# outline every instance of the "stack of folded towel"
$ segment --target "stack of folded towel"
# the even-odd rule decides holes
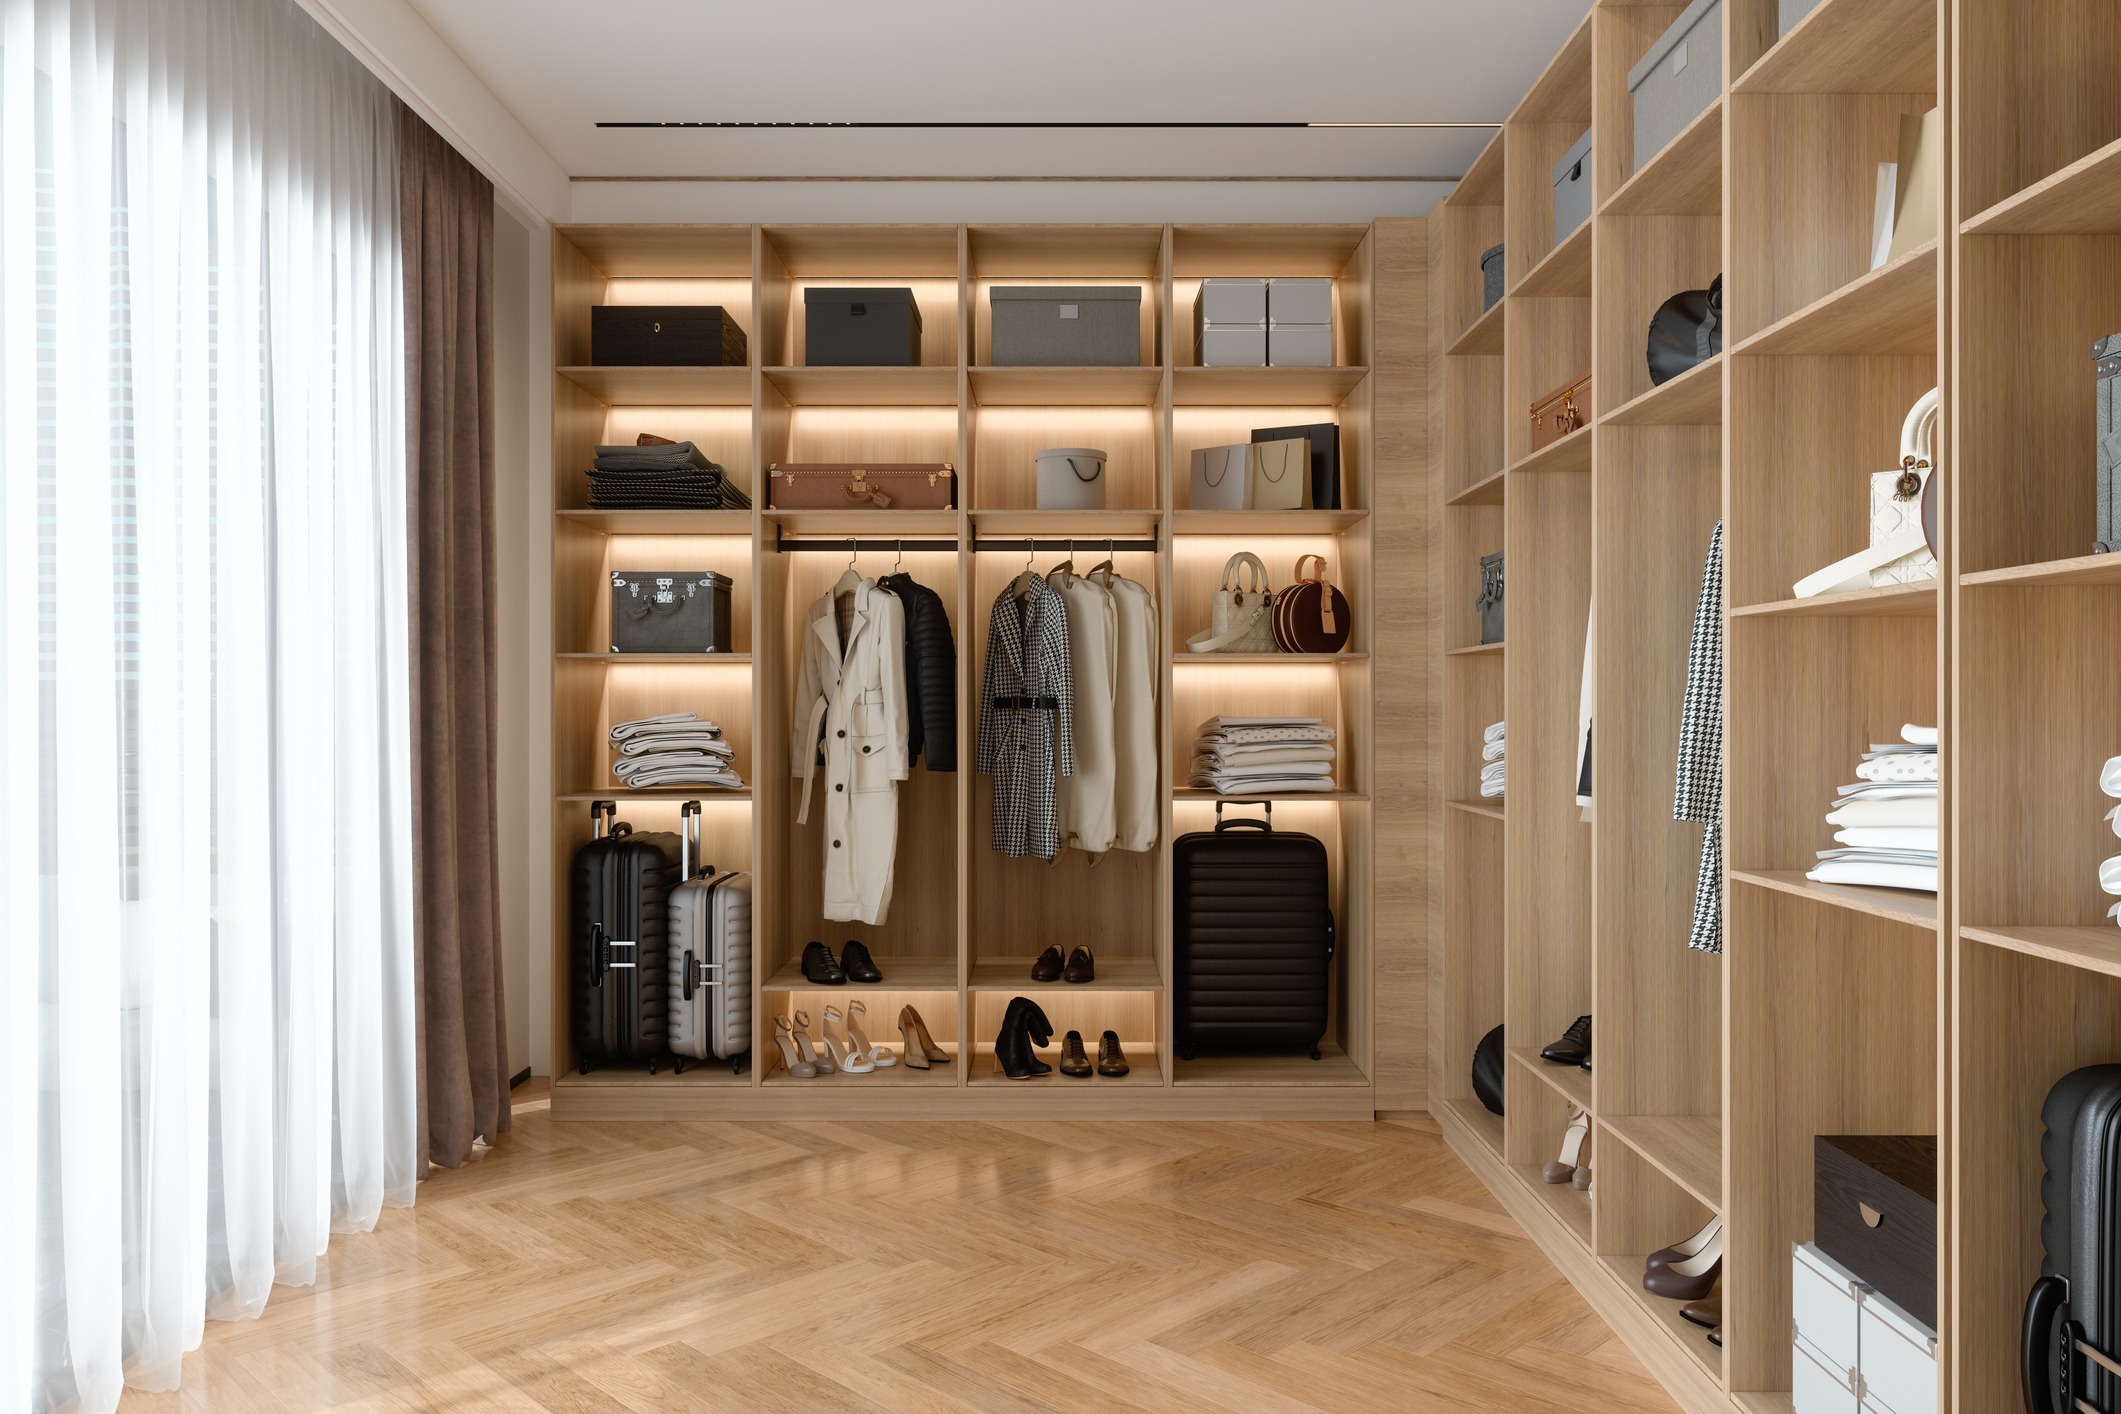
[[[614,724],[608,736],[617,757],[611,771],[629,788],[660,786],[707,786],[738,790],[745,785],[732,766],[734,752],[715,723],[699,719],[689,710]]]
[[[1335,730],[1317,717],[1263,717],[1213,716],[1199,726],[1189,784],[1227,795],[1273,792],[1334,791]]]
[[[644,433],[637,445],[598,446],[594,467],[587,474],[591,482],[590,503],[591,509],[746,509],[751,503],[721,467],[708,460],[691,442],[675,442]]]
[[[1502,798],[1505,793],[1505,723],[1497,722],[1484,729],[1479,795],[1483,798]]]
[[[1900,888],[1935,893],[1938,889],[1938,781],[1937,728],[1910,724],[1902,727],[1901,742],[1873,745],[1856,771],[1860,781],[1845,787],[1827,817],[1840,848],[1819,852],[1819,865],[1806,876],[1819,882]]]

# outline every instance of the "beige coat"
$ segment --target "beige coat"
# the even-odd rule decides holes
[[[1074,735],[1074,771],[1057,779],[1055,804],[1060,843],[1095,854],[1111,849],[1115,838],[1115,785],[1116,781],[1114,699],[1118,626],[1113,594],[1106,584],[1059,569],[1047,576],[1047,583],[1064,601],[1067,621]]]
[[[814,779],[821,776],[824,802],[822,915],[828,919],[881,924],[890,904],[898,818],[897,782],[907,778],[909,726],[905,691],[903,607],[897,598],[866,579],[854,590],[854,616],[843,652],[830,592],[813,604],[803,623],[791,736],[793,774],[804,782],[797,823],[808,823]]]
[[[1114,672],[1114,847],[1139,853],[1155,847],[1164,806],[1159,788],[1157,701],[1161,676],[1161,645],[1158,610],[1153,594],[1144,586],[1106,571],[1091,577],[1109,590],[1115,611]]]

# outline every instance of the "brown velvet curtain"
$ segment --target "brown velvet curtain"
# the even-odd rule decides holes
[[[493,185],[420,118],[401,104],[399,145],[406,338],[415,916],[420,1141],[425,1159],[452,1169],[469,1158],[475,1138],[491,1142],[510,1127],[496,833],[497,635],[495,609],[493,227]]]

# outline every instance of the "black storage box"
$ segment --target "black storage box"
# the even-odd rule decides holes
[[[1311,505],[1313,509],[1341,509],[1339,429],[1337,424],[1327,423],[1253,430],[1250,437],[1253,444],[1299,438],[1308,440],[1310,453]]]
[[[1824,1135],[1815,1137],[1814,1245],[1931,1329],[1937,1329],[1938,1246],[1936,1189],[1937,1142],[1934,1136]]]
[[[904,287],[812,287],[804,289],[806,366],[920,366],[922,319],[912,289]]]
[[[721,306],[594,306],[591,312],[591,364],[598,366],[663,366],[667,367],[742,366],[749,360],[747,335]]]
[[[725,653],[733,651],[730,578],[715,571],[628,570],[611,572],[611,651],[615,653]]]

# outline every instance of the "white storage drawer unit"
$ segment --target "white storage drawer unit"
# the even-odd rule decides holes
[[[1936,1414],[1938,1407],[1936,1334],[1812,1244],[1796,1244],[1792,1255],[1792,1398],[1794,1414]]]

